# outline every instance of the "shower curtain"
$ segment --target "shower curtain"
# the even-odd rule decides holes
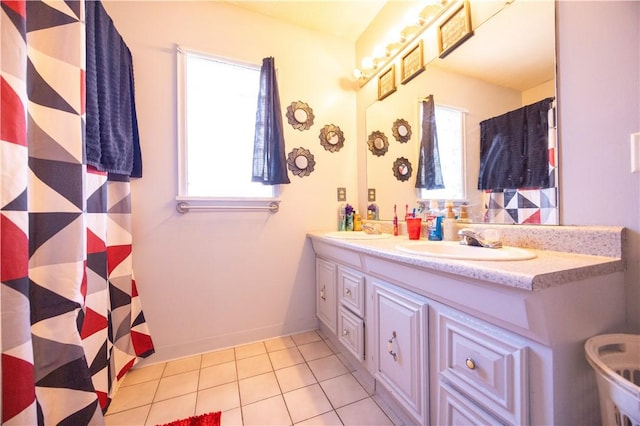
[[[84,162],[85,74],[84,1],[8,1],[2,0],[0,20],[1,47],[0,172],[0,321],[2,425],[79,424],[101,424],[115,385],[136,362],[154,351],[132,274],[129,177],[97,171]]]

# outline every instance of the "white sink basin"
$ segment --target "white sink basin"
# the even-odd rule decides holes
[[[341,239],[360,240],[381,239],[388,238],[392,235],[383,233],[379,234],[368,234],[362,231],[333,231],[325,234],[325,236],[332,238]]]
[[[536,257],[536,254],[528,250],[520,248],[505,246],[496,249],[463,245],[457,242],[441,241],[409,241],[397,245],[396,249],[406,253],[430,257],[465,260],[490,261],[511,261],[532,259]]]

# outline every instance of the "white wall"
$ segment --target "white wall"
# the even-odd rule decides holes
[[[630,174],[630,161],[629,134],[640,131],[640,2],[636,1],[560,1],[558,5],[558,76],[560,180],[560,201],[561,223],[565,225],[619,225],[627,227],[627,240],[625,246],[627,261],[627,316],[630,327],[636,332],[640,331],[640,174]]]
[[[132,183],[134,270],[144,310],[157,352],[146,362],[150,363],[256,340],[315,328],[314,256],[305,232],[316,229],[333,229],[337,222],[336,187],[346,187],[349,201],[356,204],[356,166],[355,91],[347,78],[353,69],[354,45],[304,30],[219,2],[112,1],[103,3],[133,53],[137,107],[143,158],[144,177]],[[263,212],[237,213],[192,212],[182,215],[175,211],[177,185],[176,140],[176,43],[193,49],[259,64],[264,56],[274,56],[277,69],[282,109],[297,100],[309,103],[316,118],[310,130],[301,132],[292,128],[283,115],[287,153],[300,146],[311,150],[316,162],[315,171],[304,179],[290,174],[291,184],[283,187],[280,213],[274,214]],[[320,145],[318,135],[325,124],[336,124],[344,132],[345,144],[340,152],[330,153]]]

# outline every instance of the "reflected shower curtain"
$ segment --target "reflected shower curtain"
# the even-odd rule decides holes
[[[153,346],[141,307],[132,273],[131,254],[129,178],[92,170],[83,164],[84,96],[84,3],[80,1],[6,1],[1,2],[0,28],[2,40],[0,68],[1,77],[0,142],[0,316],[2,425],[83,424],[100,424],[116,382],[142,357],[153,354]]]

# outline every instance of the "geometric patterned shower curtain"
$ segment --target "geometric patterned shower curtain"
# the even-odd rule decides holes
[[[118,380],[141,358],[153,354],[153,346],[140,304],[132,271],[131,251],[129,178],[97,171],[84,165],[85,59],[84,1],[9,1],[1,0],[0,115],[0,373],[2,410],[1,423],[6,425],[79,424],[100,424]]]

